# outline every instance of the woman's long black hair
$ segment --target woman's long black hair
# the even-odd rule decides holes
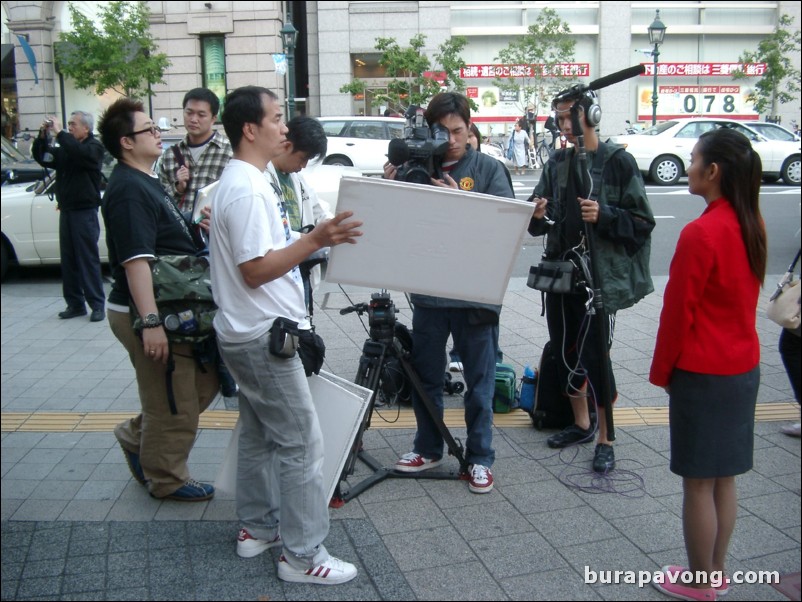
[[[759,195],[762,178],[762,163],[760,157],[744,135],[731,128],[721,128],[702,134],[699,139],[697,149],[705,167],[715,162],[721,171],[720,187],[723,196],[734,208],[737,215],[751,270],[762,284],[764,280],[767,260],[767,236],[759,205]]]

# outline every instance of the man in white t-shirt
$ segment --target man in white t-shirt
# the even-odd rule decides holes
[[[299,263],[323,247],[356,242],[361,222],[349,221],[350,211],[319,224],[310,234],[292,233],[283,203],[263,175],[268,162],[283,151],[287,131],[276,94],[264,88],[246,85],[227,95],[222,122],[235,154],[221,176],[215,195],[210,234],[212,284],[218,309],[214,322],[221,354],[240,388],[239,403],[241,426],[238,456],[236,504],[240,527],[236,552],[242,557],[253,557],[272,547],[284,546],[278,564],[278,577],[284,581],[334,585],[357,577],[356,566],[330,556],[323,544],[329,528],[328,502],[322,475],[323,451],[322,435],[303,366],[297,354],[289,358],[269,354],[270,330],[277,317],[296,321],[301,329],[308,329]]]

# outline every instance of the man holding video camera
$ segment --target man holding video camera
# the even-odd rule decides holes
[[[495,455],[492,445],[492,401],[495,388],[495,372],[500,306],[417,294],[413,294],[413,341],[412,362],[426,393],[438,409],[442,419],[444,374],[446,370],[446,344],[450,334],[463,364],[466,389],[464,397],[467,431],[466,459],[469,465],[468,486],[472,493],[489,493],[493,487],[491,468]],[[437,171],[442,178],[430,178],[433,185],[511,198],[514,194],[501,162],[472,149],[468,143],[470,128],[470,107],[466,97],[452,92],[444,92],[433,97],[424,114],[429,127],[437,126],[448,131],[448,144]],[[418,427],[412,451],[403,455],[393,467],[402,472],[418,472],[434,468],[442,462],[444,440],[420,398],[415,393],[413,403]],[[398,167],[387,162],[384,169],[384,178],[396,179]]]

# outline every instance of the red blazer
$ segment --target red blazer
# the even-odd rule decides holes
[[[756,326],[756,309],[761,284],[750,269],[740,227],[733,206],[722,197],[709,204],[699,218],[688,224],[681,233],[670,267],[649,381],[658,386],[669,386],[674,368],[692,372],[717,375],[733,375],[747,372],[759,364],[760,350]]]

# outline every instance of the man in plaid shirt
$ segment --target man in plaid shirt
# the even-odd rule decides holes
[[[216,95],[208,88],[196,88],[188,91],[183,100],[183,116],[187,135],[183,140],[165,150],[160,160],[159,175],[162,186],[170,192],[179,208],[183,212],[192,211],[196,192],[200,189],[218,180],[223,170],[232,156],[232,148],[226,136],[221,132],[216,132],[212,128],[217,118],[220,103]]]

